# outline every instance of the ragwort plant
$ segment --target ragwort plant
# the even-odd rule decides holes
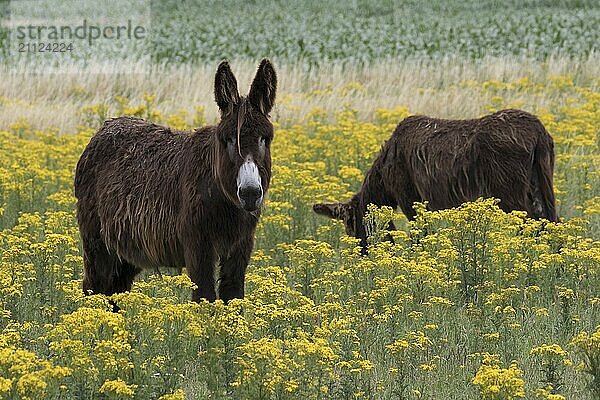
[[[142,277],[130,292],[113,296],[122,311],[110,313],[108,299],[101,295],[84,296],[81,289],[81,260],[72,189],[73,167],[94,130],[83,125],[78,133],[64,135],[32,129],[25,121],[0,131],[0,397],[9,399],[108,398],[231,398],[296,399],[424,398],[515,399],[525,397],[590,399],[598,396],[598,337],[600,270],[598,155],[599,98],[593,88],[576,88],[568,78],[557,78],[552,94],[573,97],[569,107],[538,112],[556,141],[557,162],[555,176],[562,223],[527,220],[521,212],[503,213],[491,198],[432,213],[419,204],[417,220],[409,222],[389,208],[370,207],[366,219],[371,234],[367,256],[362,256],[356,239],[345,236],[340,223],[321,220],[312,214],[311,203],[349,197],[361,185],[362,175],[397,122],[410,112],[405,108],[378,110],[371,121],[360,121],[352,110],[342,110],[333,121],[317,112],[276,130],[272,191],[257,233],[257,244],[247,276],[246,299],[224,303],[190,303],[188,276],[167,271]],[[194,112],[162,115],[149,94],[147,98],[122,100],[123,110],[182,127],[194,124]],[[494,105],[503,106],[511,95],[540,89],[534,81],[468,83],[499,98]],[[108,112],[101,108],[80,116],[95,122],[119,105],[110,102]],[[399,230],[390,232],[384,229],[392,218]]]

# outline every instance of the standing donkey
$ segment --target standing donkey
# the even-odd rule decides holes
[[[219,265],[218,297],[226,302],[234,298],[243,298],[245,273],[254,244],[254,234],[260,214],[260,208],[269,186],[271,174],[270,146],[273,136],[273,127],[268,117],[275,101],[277,78],[272,64],[265,58],[260,64],[247,97],[239,96],[236,80],[227,61],[220,63],[215,76],[214,93],[221,115],[219,125],[203,127],[193,132],[180,132],[136,118],[122,117],[108,120],[91,139],[77,164],[75,176],[75,195],[77,199],[77,215],[83,246],[84,271],[83,292],[111,294],[130,290],[134,278],[143,268],[172,267],[186,267],[189,277],[197,286],[192,295],[194,302],[204,298],[214,302],[216,298],[215,266]]]
[[[344,221],[348,235],[361,239],[361,245],[365,250],[367,234],[363,220],[369,202],[381,206],[399,207],[410,220],[416,216],[413,203],[427,201],[429,210],[437,210],[459,206],[462,202],[473,201],[480,197],[494,197],[500,200],[499,207],[505,211],[520,210],[526,211],[529,217],[557,221],[553,188],[554,149],[553,140],[538,118],[524,111],[508,109],[477,119],[467,120],[447,120],[421,116],[410,116],[399,124],[388,141],[384,145],[364,180],[361,189],[348,203],[316,204],[312,207],[316,213]]]

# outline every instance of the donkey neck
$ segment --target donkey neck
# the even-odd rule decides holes
[[[369,203],[379,206],[389,206],[395,208],[397,205],[394,197],[390,195],[386,188],[382,171],[382,158],[381,154],[367,173],[360,190],[354,197],[353,201],[356,201],[360,213],[363,217]]]
[[[364,255],[367,243],[367,233],[364,224],[364,218],[368,204],[373,204],[379,206],[390,206],[395,208],[397,205],[393,197],[388,194],[385,187],[379,161],[380,156],[373,166],[368,172],[364,180],[360,191],[352,198],[351,203],[354,207],[355,229],[355,236],[361,240],[360,242]]]

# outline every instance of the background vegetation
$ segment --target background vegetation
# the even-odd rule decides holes
[[[559,55],[574,57],[587,56],[595,52],[600,41],[600,4],[592,0],[535,1],[499,0],[469,1],[380,1],[354,0],[349,2],[308,0],[297,2],[271,0],[262,2],[231,0],[225,2],[210,0],[149,0],[139,2],[150,10],[151,33],[147,48],[127,57],[144,57],[148,51],[154,62],[170,64],[216,62],[224,58],[253,60],[268,56],[280,62],[298,63],[306,67],[336,63],[369,63],[375,59],[387,59],[463,57],[477,59],[487,56],[527,56],[540,60]],[[6,25],[0,32],[0,49],[8,49],[9,31]],[[0,17],[10,19],[8,0],[0,2]],[[53,13],[56,7],[51,7],[45,13]],[[35,7],[43,9],[43,1]]]
[[[436,2],[425,5],[409,2],[306,2],[297,6],[273,1],[267,5],[236,2],[152,2],[154,63],[143,73],[104,73],[75,69],[61,73],[12,68],[8,59],[0,69],[0,399],[214,398],[219,399],[552,399],[596,400],[600,395],[600,62],[597,55],[599,7],[595,2]],[[246,299],[224,304],[190,303],[190,280],[172,271],[140,276],[131,293],[115,296],[123,311],[108,312],[108,298],[81,293],[82,263],[72,187],[74,167],[86,143],[105,118],[130,114],[186,130],[218,119],[211,88],[217,61],[229,56],[244,93],[261,56],[273,58],[279,75],[278,101],[272,116],[275,126],[272,187],[257,233],[257,244],[247,276]],[[388,209],[373,208],[368,223],[373,233],[368,257],[360,257],[355,240],[344,235],[342,225],[313,215],[312,203],[348,199],[357,189],[379,149],[399,121],[413,112],[453,118],[472,118],[505,107],[522,108],[538,115],[554,138],[556,147],[555,189],[562,223],[550,224],[525,219],[521,213],[504,214],[488,199],[433,214],[421,208],[414,223]],[[381,240],[381,228],[389,217],[396,220],[395,245]]]
[[[266,55],[308,65],[322,65],[330,62],[355,63],[368,63],[375,59],[381,59],[465,57],[475,59],[491,55],[531,56],[543,60],[551,55],[586,56],[595,50],[600,39],[600,6],[594,1],[504,1],[488,0],[479,2],[449,1],[422,2],[418,1],[372,1],[357,0],[349,2],[321,1],[286,2],[278,1],[259,3],[235,1],[228,2],[225,13],[215,2],[199,1],[178,2],[172,1],[153,3],[153,17],[159,24],[152,41],[153,59],[164,62],[213,61],[226,57],[255,59]],[[203,12],[189,12],[200,8]]]

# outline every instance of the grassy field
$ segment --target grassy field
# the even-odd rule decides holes
[[[534,112],[536,107],[566,106],[569,98],[559,91],[546,91],[545,87],[551,87],[553,77],[568,75],[575,85],[597,89],[600,72],[600,57],[595,55],[575,60],[562,57],[553,58],[539,63],[527,58],[489,57],[479,60],[451,59],[443,61],[419,60],[397,62],[376,60],[366,67],[331,65],[308,71],[296,64],[276,64],[279,75],[279,95],[272,119],[283,126],[288,126],[303,118],[316,108],[325,111],[328,121],[334,120],[335,113],[346,108],[354,109],[361,120],[373,120],[374,112],[379,108],[393,108],[399,105],[407,106],[413,112],[448,118],[472,118],[486,113],[496,92],[480,90],[467,82],[501,81],[505,82],[516,81],[525,77],[538,85],[536,90],[515,91],[498,90],[509,101]],[[116,97],[121,96],[129,98],[131,106],[145,105],[144,94],[148,93],[154,95],[153,106],[164,114],[173,115],[181,111],[187,113],[187,122],[191,124],[196,106],[201,106],[208,123],[215,123],[219,114],[213,98],[213,81],[217,63],[194,66],[164,67],[156,66],[146,74],[131,73],[101,74],[90,72],[74,72],[62,74],[35,75],[26,71],[0,67],[0,73],[5,79],[0,79],[0,126],[6,127],[23,119],[37,129],[57,128],[62,133],[74,132],[81,123],[87,122],[97,128],[105,116],[117,116],[122,108]],[[232,65],[242,92],[246,91],[255,72],[256,61],[233,61]],[[103,108],[107,111],[98,115],[95,125],[86,119],[93,114],[86,110],[91,106]]]
[[[117,315],[106,311],[106,298],[81,294],[81,262],[72,191],[73,167],[92,133],[106,116],[125,114],[138,115],[184,129],[216,118],[211,96],[198,88],[178,103],[178,96],[190,75],[208,79],[210,67],[170,75],[172,86],[157,78],[144,95],[135,78],[112,86],[106,77],[81,75],[44,87],[26,81],[23,74],[9,74],[3,83],[0,165],[0,226],[2,315],[0,395],[6,398],[159,398],[181,398],[185,392],[190,398],[456,398],[487,399],[548,398],[555,393],[570,399],[592,399],[598,394],[599,318],[600,196],[598,142],[600,95],[592,68],[581,68],[575,76],[564,75],[578,65],[562,60],[540,67],[499,62],[459,64],[443,68],[436,64],[396,66],[400,72],[414,67],[416,72],[385,95],[378,109],[376,89],[387,85],[382,69],[356,69],[343,80],[341,71],[326,70],[310,81],[292,74],[295,66],[280,66],[282,87],[275,116],[276,128],[272,190],[257,235],[257,246],[247,278],[247,299],[229,305],[189,304],[189,280],[184,276],[147,276],[136,282],[134,292],[117,297],[124,310]],[[414,111],[470,117],[507,106],[517,106],[537,113],[555,138],[557,155],[555,182],[562,223],[545,225],[501,212],[490,202],[475,203],[458,210],[422,214],[414,224],[397,215],[396,245],[378,241],[376,233],[369,256],[359,258],[354,241],[342,235],[342,227],[312,215],[313,202],[348,198],[359,186],[364,173],[397,122]],[[375,232],[391,211],[375,209],[370,223]],[[71,110],[47,119],[33,117],[37,112],[62,109]],[[254,66],[241,64],[240,77],[251,76]]]
[[[488,0],[479,2],[449,1],[422,2],[418,1],[372,1],[356,0],[349,2],[322,1],[286,2],[275,1],[265,3],[263,8],[252,2],[233,1],[229,3],[227,20],[223,18],[217,2],[186,1],[183,6],[174,1],[156,2],[152,15],[160,27],[152,41],[153,56],[157,61],[182,62],[199,60],[216,61],[224,56],[232,58],[246,57],[252,59],[266,55],[281,57],[287,61],[298,62],[305,65],[325,65],[332,61],[347,63],[369,63],[372,59],[421,58],[441,58],[456,55],[469,58],[481,58],[486,55],[534,56],[542,60],[553,54],[574,55],[587,55],[595,49],[600,39],[600,7],[596,1],[504,1]],[[251,40],[224,40],[237,37],[248,38]],[[204,12],[188,12],[200,7]]]
[[[428,8],[416,2],[355,2],[350,4],[309,1],[300,6],[271,1],[267,8],[232,0],[225,13],[212,2],[187,2],[188,9],[173,2],[152,2],[152,63],[144,73],[113,73],[74,69],[51,73],[13,68],[9,59],[0,64],[0,399],[366,399],[597,400],[600,394],[600,62],[597,50],[600,9],[595,2],[432,2]],[[114,296],[123,310],[111,313],[106,296],[83,296],[81,289],[82,262],[72,186],[75,163],[92,135],[106,117],[132,114],[180,129],[189,129],[218,120],[212,85],[217,61],[228,56],[244,93],[260,58],[268,54],[273,59],[279,76],[278,102],[274,111],[273,178],[246,281],[246,298],[229,303],[190,303],[190,279],[171,270],[139,277],[132,292]],[[313,214],[312,203],[349,199],[397,123],[412,113],[452,118],[472,118],[506,107],[518,107],[538,115],[554,138],[556,155],[555,188],[561,222],[553,224],[525,219],[522,213],[504,214],[488,199],[451,210],[428,213],[421,205],[414,223],[388,209],[372,208],[367,222],[372,233],[368,257],[361,256],[355,239],[345,236],[343,226]],[[395,244],[382,240],[382,228],[391,217],[396,221]],[[6,54],[6,30],[0,32],[0,49]],[[342,22],[327,15],[345,15]]]

